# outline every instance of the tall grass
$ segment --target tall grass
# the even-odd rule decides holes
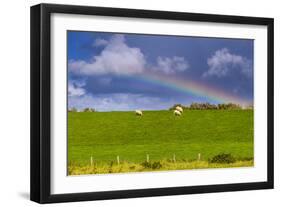
[[[219,168],[226,168],[245,167],[249,167],[254,166],[254,160],[242,160],[227,164],[228,163],[213,163],[206,161],[185,161],[181,160],[176,162],[173,162],[169,160],[162,160],[160,161],[145,164],[143,164],[147,162],[141,163],[133,163],[125,161],[121,162],[119,165],[113,161],[109,163],[95,163],[92,165],[84,165],[73,163],[69,163],[68,168],[68,175],[74,175],[97,174],[102,174],[119,173],[138,172],[157,171],[180,170],[196,169]],[[159,162],[160,165],[156,164],[160,168],[156,167],[154,169],[153,165]]]

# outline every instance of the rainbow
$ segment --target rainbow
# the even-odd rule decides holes
[[[234,103],[242,105],[246,105],[251,104],[251,100],[242,99],[242,98],[226,92],[221,89],[215,87],[202,82],[197,81],[197,82],[190,80],[185,80],[166,75],[166,76],[158,74],[149,73],[145,72],[146,73],[139,74],[134,77],[137,79],[146,82],[155,84],[169,88],[179,92],[185,93],[190,96],[192,95],[193,96],[206,98],[213,101],[217,103]]]

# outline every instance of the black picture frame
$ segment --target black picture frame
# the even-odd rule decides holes
[[[273,136],[274,106],[273,100],[274,90],[273,65],[274,61],[273,57],[274,33],[274,20],[269,18],[221,15],[188,13],[161,11],[143,10],[112,8],[64,5],[46,4],[40,4],[31,7],[31,34],[30,38],[31,46],[31,142],[30,160],[31,158],[30,179],[30,200],[40,203],[46,203],[114,199],[154,196],[161,196],[185,194],[220,192],[262,189],[272,189],[274,186],[274,157]],[[232,184],[226,184],[195,186],[159,188],[97,192],[84,192],[72,194],[50,194],[50,176],[51,164],[50,153],[51,145],[50,141],[51,117],[50,111],[51,103],[51,87],[50,82],[51,78],[50,63],[50,35],[51,29],[50,17],[52,13],[59,13],[123,17],[189,21],[199,22],[244,24],[251,25],[262,25],[267,26],[267,45],[267,72],[268,76],[267,89],[268,96],[267,99],[267,129],[267,181],[263,182],[255,182]]]

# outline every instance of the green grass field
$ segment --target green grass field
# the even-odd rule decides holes
[[[71,169],[78,167],[89,166],[92,155],[95,166],[108,166],[116,163],[116,157],[119,156],[121,163],[139,164],[144,162],[148,153],[150,162],[170,160],[175,156],[177,162],[194,162],[198,157],[198,153],[201,153],[201,162],[206,162],[214,156],[221,153],[229,153],[237,159],[241,161],[246,160],[251,162],[242,163],[241,166],[249,166],[253,165],[253,110],[186,110],[181,117],[175,117],[171,111],[144,111],[142,117],[134,115],[134,112],[68,112],[68,152],[69,174],[82,174],[89,173],[89,171],[84,171],[72,173]],[[205,167],[212,167],[212,165],[208,165]]]

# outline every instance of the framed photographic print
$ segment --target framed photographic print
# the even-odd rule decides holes
[[[231,191],[273,188],[273,19],[269,18],[187,13],[48,4],[42,4],[31,7],[31,200],[42,203],[111,199]]]

